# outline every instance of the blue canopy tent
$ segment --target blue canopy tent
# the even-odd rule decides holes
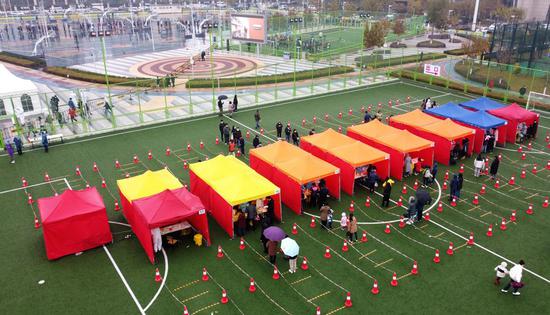
[[[476,136],[474,140],[474,152],[480,152],[482,147],[486,131],[493,128],[496,129],[496,133],[497,143],[504,146],[506,142],[506,130],[505,126],[507,123],[506,121],[490,114],[484,111],[470,111],[454,103],[449,103],[426,110],[426,113],[445,118],[449,118],[460,124],[476,129]]]
[[[462,103],[460,103],[460,105],[469,109],[477,111],[486,111],[500,108],[505,107],[505,105],[493,100],[486,97],[482,97]]]

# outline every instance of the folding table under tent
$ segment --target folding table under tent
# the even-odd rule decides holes
[[[300,147],[306,151],[339,168],[341,172],[341,180],[342,190],[353,196],[355,180],[359,178],[367,176],[369,174],[358,173],[357,169],[365,168],[369,165],[375,166],[380,179],[389,176],[390,167],[389,154],[349,137],[329,128],[323,132],[308,136],[301,137],[300,142]]]
[[[347,135],[364,143],[379,149],[390,154],[390,176],[399,180],[403,178],[404,160],[407,153],[414,159],[419,158],[424,159],[424,165],[432,166],[434,157],[434,142],[424,139],[413,134],[408,131],[395,128],[384,124],[377,120],[373,120],[368,123],[365,123],[353,126],[347,128]]]
[[[132,212],[133,223],[131,223],[132,229],[136,235],[145,251],[151,263],[154,263],[153,239],[150,231],[155,228],[160,228],[162,234],[170,233],[181,229],[185,227],[192,227],[200,233],[209,245],[210,239],[208,221],[205,208],[199,198],[183,187],[172,190],[165,190],[160,193],[132,201],[132,206],[126,212]]]
[[[279,221],[282,220],[282,210],[280,192],[279,188],[241,161],[233,156],[228,156],[218,155],[217,157],[201,162],[191,164],[189,168],[191,192],[199,197],[207,210],[224,230],[232,237],[234,236],[233,223],[233,206],[237,206],[244,203],[261,199],[271,196],[274,202],[274,212],[275,216]]]
[[[511,104],[511,105],[497,109],[489,110],[488,113],[495,116],[503,119],[508,122],[507,127],[506,138],[509,143],[516,143],[517,126],[524,121],[528,127],[539,121],[539,114],[527,110],[515,103]],[[534,133],[536,135],[537,130],[535,130]],[[538,123],[536,128],[538,130]]]
[[[67,190],[57,196],[41,198],[37,201],[41,219],[47,258],[51,260],[97,247],[112,242],[112,236],[109,225],[106,209],[101,196],[94,186],[83,190]]]
[[[500,108],[505,107],[505,105],[486,97],[480,97],[478,98],[458,104],[470,110],[475,111],[486,111]]]
[[[476,131],[474,129],[465,127],[458,124],[449,119],[441,120],[425,113],[418,109],[404,114],[391,117],[389,125],[401,129],[405,129],[416,135],[434,142],[435,144],[434,157],[436,161],[445,165],[450,165],[450,154],[454,143],[461,143],[463,139],[468,139],[470,144],[466,153],[471,156],[474,146],[474,140]]]
[[[506,129],[507,121],[492,115],[484,111],[471,111],[453,103],[448,103],[443,105],[428,109],[425,112],[429,114],[444,118],[449,118],[461,125],[474,129],[476,132],[473,151],[478,153],[481,152],[484,140],[488,130],[494,128],[496,131],[496,143],[505,146],[506,142]]]
[[[324,179],[328,190],[333,197],[340,199],[340,169],[293,145],[281,140],[265,146],[250,150],[249,154],[251,167],[259,173],[277,185],[281,188],[282,200],[284,204],[298,214],[301,214],[302,206],[302,185],[319,180]]]

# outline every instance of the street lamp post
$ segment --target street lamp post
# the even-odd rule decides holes
[[[154,52],[155,50],[154,35],[153,28],[150,22],[151,19],[156,17],[159,15],[155,13],[154,13],[152,14],[151,14],[147,17],[145,22],[144,24],[145,26],[149,26],[150,30],[152,44],[152,48]]]

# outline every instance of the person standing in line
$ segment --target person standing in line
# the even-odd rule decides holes
[[[459,197],[457,196],[458,192],[458,176],[457,174],[453,174],[453,177],[450,183],[450,190],[449,201],[452,201],[453,197]]]
[[[436,178],[438,171],[438,163],[434,161],[431,171],[432,177],[432,182],[436,180]]]
[[[238,108],[238,98],[236,94],[235,94],[233,99],[234,111],[235,112],[237,112]]]
[[[13,141],[17,151],[18,155],[22,155],[23,154],[22,149],[22,142],[19,136],[15,135],[17,136],[14,136]]]
[[[330,207],[325,203],[323,203],[320,209],[320,214],[321,228],[325,230],[327,230],[328,221],[328,217],[330,209]]]
[[[498,171],[500,161],[498,157],[499,156],[495,156],[493,161],[490,166],[490,170],[489,171],[491,179],[493,180],[496,178]]]
[[[259,110],[256,110],[255,115],[254,113],[255,125],[255,129],[259,129],[260,128],[260,124],[261,118]]]
[[[289,263],[289,273],[295,273],[297,270],[297,257],[299,256],[295,255],[297,256],[290,256],[288,257]]]
[[[256,147],[260,146],[261,142],[260,144],[259,136],[257,135],[256,134],[253,140],[253,144],[252,142],[254,148],[258,148]]]
[[[501,285],[500,280],[506,276],[509,273],[507,269],[507,263],[503,261],[500,265],[496,266],[494,269],[496,272],[496,277],[494,283],[496,285]]]
[[[217,105],[219,110],[218,116],[219,114],[220,118],[223,114],[223,103],[221,99],[218,99]]]
[[[282,137],[282,133],[283,125],[279,120],[276,124],[276,130],[277,138],[281,138]]]
[[[394,181],[389,178],[386,178],[386,179],[382,185],[383,189],[383,194],[382,205],[383,207],[387,207],[389,206],[389,202],[391,195],[392,186],[394,182]]]
[[[299,146],[299,140],[300,138],[298,133],[296,129],[293,129],[292,136],[292,140],[294,145]]]
[[[404,177],[407,177],[411,175],[412,169],[412,160],[411,156],[407,153],[404,160],[404,166],[405,170]]]
[[[254,203],[253,201],[248,203],[246,209],[247,229],[254,231],[256,230],[255,222],[256,220],[257,212],[255,202]]]
[[[463,187],[463,174],[458,174],[458,178],[457,193],[457,197],[460,198],[461,191]]]
[[[9,142],[8,141],[5,145],[5,150],[6,150],[8,155],[10,159],[10,163],[13,164],[15,163],[14,154],[14,150],[12,144]]]
[[[222,120],[220,120],[220,122],[218,126],[219,127],[220,137],[221,141],[224,141],[224,132],[225,122]]]
[[[480,155],[482,154],[478,154],[478,155],[474,161],[474,177],[479,177],[483,168],[484,168],[485,164],[484,158]]]
[[[47,154],[49,151],[49,143],[47,135],[47,133],[44,129],[41,133],[41,141],[44,148],[44,150]]]
[[[226,145],[229,145],[230,135],[230,129],[228,125],[226,123],[223,130],[224,141]]]
[[[269,240],[268,239],[267,246],[270,264],[275,264],[276,262],[276,257],[278,250],[278,243],[277,241]]]
[[[245,139],[241,136],[238,140],[239,149],[240,151],[243,156],[246,156],[245,149]]]
[[[234,157],[235,153],[235,143],[233,139],[232,138],[229,142],[228,149],[229,155],[233,155]]]
[[[357,220],[353,213],[350,213],[349,218],[347,229],[350,243],[352,243],[352,244],[357,241]]]
[[[371,117],[369,112],[367,111],[365,111],[365,113],[364,117],[363,122],[366,123],[370,122],[372,118]]]
[[[501,288],[501,292],[506,293],[507,293],[510,288],[511,286],[513,291],[513,293],[512,294],[516,296],[520,295],[519,289],[524,286],[523,285],[522,281],[521,283],[522,278],[522,274],[525,263],[524,260],[520,260],[518,264],[514,265],[515,266],[511,268],[509,272],[510,280],[508,284],[502,289]]]
[[[286,141],[290,143],[291,133],[292,135],[292,130],[290,126],[290,124],[287,124],[286,128],[285,126],[285,135]]]
[[[409,203],[407,211],[406,216],[408,219],[406,223],[407,224],[413,224],[416,216],[417,210],[416,204],[416,200],[414,196],[410,196],[408,200],[408,204]]]

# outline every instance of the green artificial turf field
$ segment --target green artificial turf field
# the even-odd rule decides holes
[[[212,116],[151,126],[71,141],[61,145],[52,145],[48,154],[38,149],[18,157],[15,165],[9,164],[5,155],[0,158],[0,198],[4,215],[0,235],[4,251],[0,261],[3,271],[0,281],[0,314],[59,314],[90,313],[139,314],[141,308],[149,314],[182,314],[184,304],[192,314],[314,314],[318,305],[323,314],[412,313],[435,314],[447,313],[542,314],[550,310],[550,253],[548,244],[549,208],[541,207],[544,197],[549,195],[550,170],[545,168],[550,156],[544,139],[550,125],[550,116],[544,113],[540,122],[539,136],[522,161],[515,144],[495,151],[503,155],[499,173],[501,185],[497,190],[486,177],[473,178],[473,159],[465,159],[465,181],[461,200],[456,208],[450,207],[446,199],[448,191],[442,191],[443,212],[439,213],[435,208],[439,199],[439,184],[432,187],[431,221],[401,228],[394,222],[389,235],[384,233],[385,225],[375,221],[396,220],[406,210],[394,205],[383,210],[379,207],[381,198],[374,194],[370,208],[364,207],[366,192],[361,188],[352,198],[344,193],[340,202],[331,200],[337,220],[354,199],[361,232],[367,230],[368,242],[354,244],[348,252],[341,252],[344,234],[338,227],[329,232],[309,227],[310,215],[298,216],[285,208],[281,225],[289,234],[293,223],[298,224],[298,234],[293,236],[301,246],[300,256],[307,256],[310,270],[289,274],[287,264],[280,256],[277,261],[283,276],[278,280],[271,279],[273,269],[261,252],[259,230],[245,235],[247,248],[241,252],[238,239],[230,240],[213,219],[209,220],[213,246],[198,248],[190,242],[166,249],[166,259],[161,258],[158,266],[150,265],[139,243],[126,225],[121,212],[114,212],[117,179],[166,166],[186,184],[189,175],[183,164],[226,152],[226,146],[215,144],[219,118]],[[440,104],[467,100],[470,96],[405,81],[389,83],[351,91],[262,106],[263,144],[273,141],[275,123],[289,121],[304,135],[312,126],[318,131],[358,124],[362,120],[361,105],[382,103],[384,114],[398,114],[418,107],[421,99],[430,96]],[[27,204],[27,192],[36,200],[67,189],[82,189],[87,184],[98,187],[105,201],[115,242],[104,247],[52,261],[46,259],[41,230],[34,230],[33,221],[37,208]],[[494,267],[504,259],[499,256],[515,261],[525,259],[527,268],[539,276],[524,271],[525,286],[520,297],[502,293],[493,283]],[[254,108],[241,110],[225,120],[254,135]],[[409,199],[415,176],[402,183],[397,181],[391,199]],[[517,210],[517,223],[508,222],[506,232],[499,229],[501,217],[509,218],[513,210]],[[480,196],[480,206],[472,206],[472,199],[483,183],[487,184],[487,193]],[[153,280],[156,266],[167,280],[161,285]],[[440,165],[438,176],[440,183],[446,170],[457,172],[457,167],[450,168]],[[248,292],[250,276],[254,278],[259,289],[253,294]],[[230,301],[226,306],[220,303],[222,288],[226,288]],[[464,246],[470,232],[474,232],[476,246]],[[353,308],[344,308],[346,292],[351,292]],[[211,279],[206,282],[200,280],[203,266],[207,268]],[[374,278],[379,282],[380,295],[371,294]],[[454,242],[455,254],[449,257],[445,252],[450,242]],[[432,262],[436,248],[441,251],[441,264]],[[325,246],[332,247],[332,259],[324,259]],[[216,258],[217,245],[223,246],[225,258]],[[418,263],[419,275],[410,275],[414,260]],[[396,287],[389,286],[394,271],[400,284]],[[494,235],[490,238],[484,234],[492,223]],[[510,175],[516,175],[516,185],[507,185]],[[21,189],[21,176],[27,179],[29,187]],[[525,211],[532,202],[535,214],[527,215]],[[531,174],[533,163],[538,163],[538,174]],[[408,187],[408,195],[400,194],[404,182]],[[166,146],[171,146],[172,156],[164,155]],[[528,172],[524,180],[519,175],[522,167]],[[108,189],[101,188],[101,177],[106,179]],[[44,183],[44,172],[49,174],[52,182]],[[132,163],[133,154],[139,155],[140,163]],[[100,172],[92,171],[93,162],[97,162]],[[123,164],[122,169],[114,168],[117,159]],[[74,174],[77,166],[82,170],[81,177]],[[391,110],[387,105],[388,98],[394,100]],[[201,139],[205,144],[205,150],[198,149]],[[146,159],[149,149],[153,155],[153,160]],[[193,147],[190,153],[185,149],[188,143]],[[301,126],[302,118],[307,120],[306,127]],[[329,121],[324,120],[325,112],[330,115]],[[116,269],[124,276],[126,287]],[[400,99],[401,105],[395,106],[396,99]],[[353,115],[346,114],[351,106]],[[311,123],[315,115],[318,123]]]

